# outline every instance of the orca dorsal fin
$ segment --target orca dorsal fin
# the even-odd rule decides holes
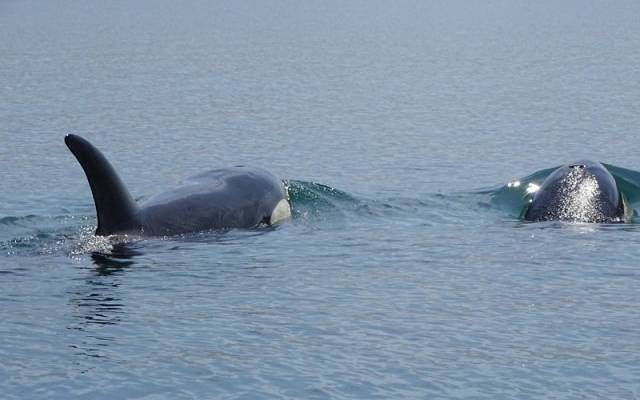
[[[65,143],[74,155],[84,170],[92,192],[96,209],[98,225],[96,231],[96,235],[104,236],[120,232],[125,232],[138,228],[137,216],[137,206],[127,189],[111,165],[101,152],[85,139],[76,135],[70,134],[65,137]]]

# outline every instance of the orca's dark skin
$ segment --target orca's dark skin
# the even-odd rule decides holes
[[[98,225],[95,234],[101,236],[116,234],[132,234],[146,236],[166,236],[208,230],[215,230],[237,228],[252,228],[262,224],[272,224],[290,217],[291,212],[287,194],[282,181],[263,169],[240,166],[222,169],[211,170],[189,178],[176,188],[156,195],[140,205],[135,202],[111,165],[98,149],[78,135],[67,135],[64,141],[81,165],[87,177],[93,196],[96,208]]]
[[[524,215],[524,220],[535,221],[543,221],[554,220],[603,223],[624,222],[626,211],[624,195],[620,191],[613,176],[602,164],[592,161],[582,161],[561,167],[548,176],[534,195],[532,201]]]

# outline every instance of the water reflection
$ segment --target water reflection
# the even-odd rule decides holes
[[[78,333],[76,341],[69,346],[77,355],[93,358],[103,358],[107,356],[108,347],[117,342],[117,336],[110,334],[109,327],[120,324],[126,318],[126,311],[121,289],[123,275],[127,268],[135,263],[134,258],[143,254],[128,243],[114,244],[111,250],[107,252],[93,252],[90,256],[95,268],[91,270],[88,276],[82,279],[80,284],[69,290],[73,321],[67,328]]]
[[[640,230],[640,224],[634,222],[630,223],[596,223],[582,222],[560,221],[548,221],[536,222],[520,220],[513,220],[511,225],[515,228],[521,228],[535,230],[546,230],[550,229],[557,230],[562,230],[570,232],[581,233],[612,232],[636,232]]]
[[[142,255],[142,252],[136,249],[132,243],[117,243],[112,245],[112,249],[108,252],[94,252],[90,255],[96,267],[95,270],[98,275],[105,276],[111,275],[115,273],[120,272],[134,264],[134,257]]]

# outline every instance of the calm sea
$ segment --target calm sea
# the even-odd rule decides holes
[[[640,170],[640,1],[458,1],[158,1],[2,0],[0,8],[0,399],[629,399],[640,398],[640,232],[638,224],[527,223],[497,207],[481,191],[550,167],[586,158]],[[65,133],[81,134],[96,144],[112,162],[136,198],[144,199],[204,169],[240,164],[260,166],[289,181],[296,218],[276,228],[140,240],[122,243],[92,237],[96,222],[91,194],[80,166],[63,144]]]

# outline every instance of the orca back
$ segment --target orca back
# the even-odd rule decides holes
[[[525,214],[525,219],[532,221],[559,220],[582,222],[619,222],[624,214],[624,203],[614,178],[608,170],[600,163],[589,161],[582,161],[568,165],[559,168],[546,178],[539,189],[535,194]]]
[[[187,179],[179,186],[153,196],[140,206],[139,217],[142,222],[144,234],[156,236],[171,235],[213,229],[252,228],[262,224],[272,224],[291,215],[283,183],[265,169],[239,166],[207,171]]]

